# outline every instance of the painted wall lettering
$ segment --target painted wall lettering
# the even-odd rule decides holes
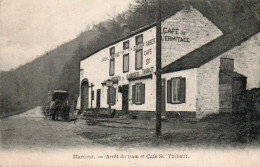
[[[142,71],[142,75],[145,75],[152,74],[154,67],[149,67],[151,68],[143,69]]]
[[[134,50],[142,49],[144,45],[144,43],[141,43],[141,44],[134,46],[133,50],[136,51]]]
[[[155,38],[154,38],[150,40],[145,42],[147,47],[148,46],[155,44]]]
[[[152,49],[151,49],[144,51],[144,55],[147,55],[152,54]]]
[[[150,58],[149,58],[147,59],[146,60],[146,65],[150,64]]]
[[[135,73],[131,73],[127,75],[127,79],[139,77],[139,72],[133,72]]]
[[[110,58],[120,57],[119,56],[119,52],[116,53],[111,55]]]
[[[168,33],[178,35],[179,33],[179,28],[171,28],[165,27],[161,30],[164,31],[161,33],[166,34]]]
[[[181,30],[178,28],[167,27],[163,27],[162,32],[163,36],[162,37],[162,41],[172,42],[173,41],[181,43],[190,43],[190,38],[186,37],[185,38],[186,32],[182,30]]]
[[[174,41],[178,42],[182,43],[180,42],[186,43],[190,43],[190,38],[182,37],[177,37],[179,36],[174,37],[170,36],[163,36],[162,39],[162,41]]]
[[[101,59],[101,63],[102,62],[109,60],[109,58],[107,57],[105,57]]]

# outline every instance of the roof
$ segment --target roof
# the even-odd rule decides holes
[[[217,57],[236,46],[240,45],[240,44],[259,32],[260,32],[260,22],[250,10],[247,6],[244,6],[244,9],[242,13],[239,14],[243,16],[243,19],[240,18],[240,23],[237,23],[237,26],[232,28],[232,31],[228,31],[224,29],[224,34],[216,39],[191,52],[161,69],[162,74],[163,73],[167,73],[171,72],[184,70],[193,68],[197,68],[206,63]]]
[[[140,28],[131,32],[131,33],[126,36],[124,36],[121,38],[115,41],[114,42],[107,45],[97,50],[92,53],[81,59],[81,61],[89,57],[102,50],[117,43],[121,41],[123,41],[137,34],[153,27],[157,24],[155,23],[151,23],[153,24],[150,24],[146,26]]]
[[[253,13],[246,3],[242,0],[228,1],[217,1],[213,0],[203,1],[191,0],[190,4],[199,11],[223,32],[224,35],[194,51],[173,63],[162,69],[163,73],[180,70],[198,67],[203,64],[209,61],[213,58],[227,50],[233,47],[238,45],[258,32],[259,32],[259,22],[258,18],[255,13]],[[83,60],[108,47],[125,40],[135,35],[153,27],[156,26],[156,21],[146,26],[142,27],[119,39],[101,48],[81,59]],[[179,11],[174,11],[172,14],[166,17],[162,18],[162,22],[173,15]],[[211,52],[215,55],[207,55],[207,52]],[[222,42],[225,45],[229,46],[221,46]],[[203,56],[199,55],[202,51]],[[196,60],[201,58],[203,60]],[[219,46],[216,49],[215,46]]]
[[[252,26],[254,27],[250,27],[242,36],[239,36],[243,33],[239,30],[236,32],[229,34],[224,35],[195,50],[177,60],[163,68],[161,70],[162,73],[167,73],[171,72],[184,70],[193,68],[197,68],[206,63],[219,56],[223,53],[227,51],[240,44],[248,39],[252,36],[259,32],[259,25],[258,27]]]
[[[247,78],[247,77],[243,75],[233,71],[223,71],[221,72],[233,78]]]

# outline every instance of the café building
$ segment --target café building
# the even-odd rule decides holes
[[[180,10],[175,14],[162,19],[162,35],[161,39],[162,43],[162,71],[162,87],[161,89],[162,115],[169,116],[177,114],[180,115],[188,115],[199,118],[209,114],[215,114],[221,112],[236,112],[238,105],[241,101],[243,90],[255,88],[260,86],[259,48],[250,49],[252,44],[259,47],[259,41],[255,43],[259,37],[259,24],[255,21],[251,21],[250,29],[243,31],[244,35],[238,35],[242,30],[227,33],[216,25],[195,8],[191,7]],[[86,57],[80,61],[80,95],[78,101],[78,109],[84,111],[92,108],[101,109],[114,109],[123,114],[128,113],[137,114],[141,116],[151,115],[155,116],[156,106],[156,31],[156,24],[154,23],[129,33],[120,40],[114,42],[90,55],[86,55]]]

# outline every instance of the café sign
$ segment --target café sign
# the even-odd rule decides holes
[[[127,75],[127,79],[135,79],[141,77],[147,76],[153,73],[154,67],[150,67],[150,68],[143,69],[140,73],[139,71],[137,72],[131,73]]]

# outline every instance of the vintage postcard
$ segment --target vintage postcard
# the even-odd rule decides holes
[[[260,2],[256,0],[56,0],[15,0],[0,0],[0,167],[11,166],[119,166],[175,166],[200,167],[217,166],[256,167],[260,166],[260,131]]]

